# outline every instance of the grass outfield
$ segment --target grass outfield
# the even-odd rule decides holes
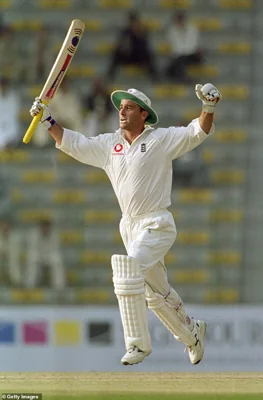
[[[65,400],[73,398],[77,400],[168,400],[176,399],[183,400],[251,400],[263,400],[263,374],[241,373],[206,373],[202,374],[198,373],[136,373],[130,372],[126,373],[92,373],[15,373],[0,373],[0,393],[43,393],[43,400]]]

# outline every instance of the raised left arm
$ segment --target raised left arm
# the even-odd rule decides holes
[[[222,95],[214,85],[208,83],[204,85],[197,84],[195,88],[196,94],[198,98],[202,101],[203,105],[202,111],[199,120],[200,126],[204,132],[208,134],[212,126],[214,115],[215,107],[218,102],[222,99]]]
[[[202,111],[199,117],[199,123],[202,130],[207,134],[209,134],[210,131],[213,123],[214,117],[214,113],[209,113],[202,110]]]

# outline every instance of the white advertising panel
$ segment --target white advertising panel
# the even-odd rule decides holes
[[[0,371],[97,371],[121,371],[126,369],[120,363],[120,359],[125,352],[121,323],[118,308],[114,307],[89,306],[71,307],[0,307]],[[190,316],[206,320],[208,327],[205,343],[205,356],[202,362],[197,366],[193,366],[189,363],[187,353],[184,353],[184,345],[176,341],[173,337],[153,314],[149,312],[149,326],[152,339],[152,354],[140,364],[132,367],[133,371],[263,371],[263,307],[249,306],[227,306],[223,307],[197,306],[186,306]]]

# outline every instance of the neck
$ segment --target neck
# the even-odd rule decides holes
[[[137,137],[141,135],[141,134],[144,130],[146,128],[142,127],[140,130],[135,130],[137,131],[133,130],[135,131],[124,130],[124,136],[127,141],[131,144]]]

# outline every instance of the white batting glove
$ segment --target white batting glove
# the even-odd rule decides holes
[[[203,105],[203,110],[208,113],[214,113],[216,104],[222,99],[222,95],[221,94],[215,86],[210,83],[208,83],[204,85],[198,84],[196,85],[195,90],[197,97],[202,101]]]
[[[34,117],[38,115],[38,114],[42,112],[42,115],[40,121],[42,124],[46,129],[49,129],[57,122],[52,118],[49,107],[43,103],[39,97],[36,97],[34,102],[30,110],[30,113],[32,117]]]

